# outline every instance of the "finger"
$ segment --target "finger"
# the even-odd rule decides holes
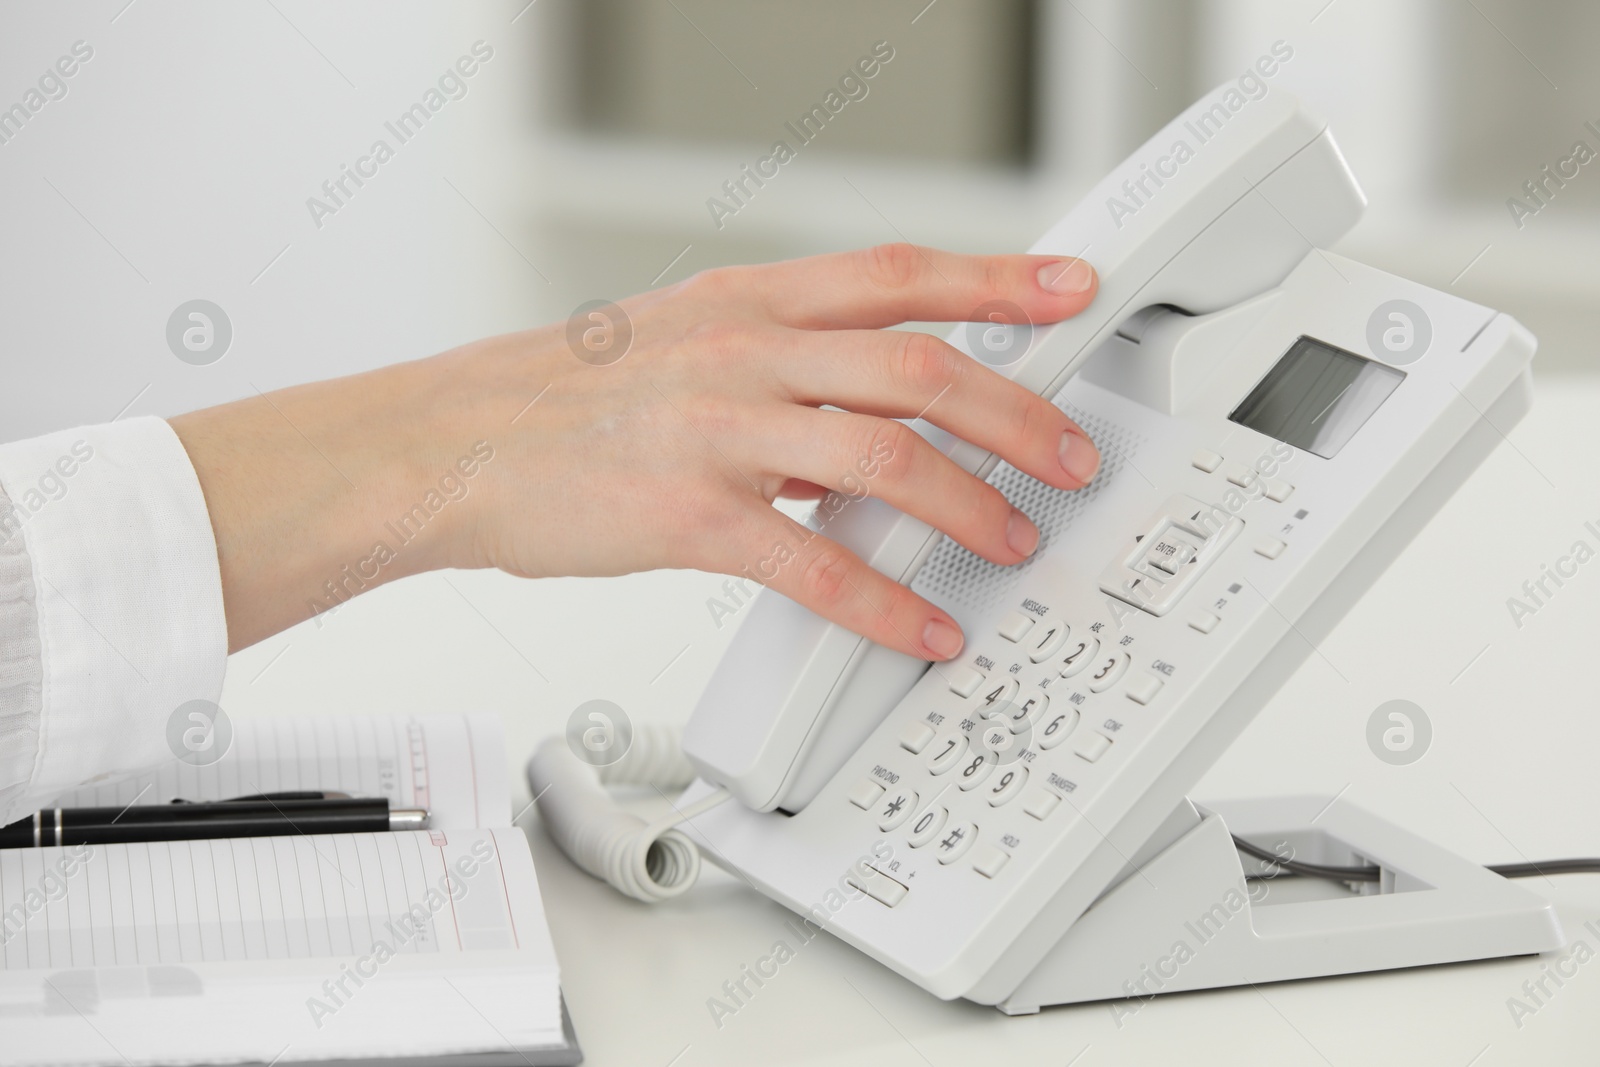
[[[1099,453],[1084,431],[1053,404],[929,334],[911,331],[789,331],[773,343],[771,364],[792,399],[807,405],[832,405],[862,414],[893,418],[922,418],[1006,460],[1032,477],[1059,488],[1079,489],[1092,479],[1100,463]]]
[[[1031,521],[992,486],[965,471],[902,422],[848,412],[821,411],[786,404],[760,421],[756,439],[746,443],[768,468],[830,488],[840,495],[820,506],[843,511],[853,501],[872,495],[944,532],[960,544],[993,563],[1010,566],[1027,558],[1037,546],[1040,534]]]
[[[1054,322],[1080,312],[1093,298],[1099,281],[1089,263],[1068,257],[1018,254],[998,255],[964,255],[902,243],[778,263],[736,269],[777,320],[785,324],[807,329],[878,328],[909,321],[973,321],[978,307],[994,300],[1016,304],[1031,322]]]
[[[736,540],[752,547],[752,559],[724,573],[753,578],[820,615],[877,643],[927,660],[948,660],[959,654],[965,639],[953,618],[905,587],[881,574],[840,544],[787,518],[772,508],[756,508]]]
[[[797,478],[789,478],[780,488],[777,494],[778,498],[802,501],[819,499],[831,491],[829,487],[820,485]]]

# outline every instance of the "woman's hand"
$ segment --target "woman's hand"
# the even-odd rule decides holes
[[[1037,323],[1069,318],[1092,300],[1097,280],[1087,264],[1058,257],[956,255],[904,244],[851,253],[709,272],[622,302],[633,341],[615,362],[580,360],[565,323],[473,343],[427,360],[276,393],[171,420],[199,473],[217,533],[232,648],[241,648],[384,580],[437,567],[496,567],[521,576],[610,575],[671,566],[760,578],[777,591],[880,643],[933,660],[956,656],[963,640],[952,618],[824,536],[811,536],[770,504],[778,496],[868,492],[931,524],[987,560],[1012,565],[1033,553],[1039,533],[999,492],[961,469],[896,419],[923,417],[1055,487],[1078,489],[1094,475],[1100,457],[1081,430],[1052,405],[928,334],[880,329],[906,321],[967,321],[986,301],[1009,300]]]

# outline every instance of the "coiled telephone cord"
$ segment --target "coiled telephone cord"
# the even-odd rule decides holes
[[[551,838],[579,867],[634,899],[652,903],[678,896],[696,883],[702,864],[700,848],[676,827],[729,798],[727,791],[719,789],[687,807],[651,823],[622,808],[607,791],[606,786],[635,785],[652,787],[668,800],[696,779],[694,768],[682,754],[679,729],[657,724],[634,724],[630,748],[619,762],[598,768],[575,756],[564,735],[548,738],[539,746],[527,765],[527,776],[541,817]]]

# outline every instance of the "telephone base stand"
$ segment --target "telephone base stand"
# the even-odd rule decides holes
[[[1506,879],[1349,803],[1314,797],[1283,797],[1195,806],[1186,801],[1168,822],[1176,837],[1137,870],[1131,868],[1074,924],[1044,959],[998,1007],[1008,1014],[1031,1014],[1043,1006],[1151,996],[1157,994],[1540,953],[1560,949],[1565,939],[1552,904]],[[1354,884],[1309,877],[1244,878],[1268,873],[1268,865],[1238,853],[1229,833],[1290,859],[1326,865],[1382,867],[1381,881]]]

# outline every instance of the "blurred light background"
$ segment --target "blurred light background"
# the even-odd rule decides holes
[[[1099,176],[1205,89],[1236,77],[1280,40],[1294,50],[1273,81],[1329,120],[1372,204],[1341,252],[1514,314],[1541,337],[1536,373],[1549,384],[1591,372],[1600,309],[1600,163],[1587,165],[1519,228],[1506,203],[1581,140],[1600,149],[1599,5],[1571,0],[497,0],[444,4],[286,0],[96,0],[72,5],[11,2],[0,8],[0,108],[21,101],[78,41],[93,49],[56,98],[0,131],[0,431],[7,440],[132,414],[169,414],[303,381],[427,355],[480,336],[563,318],[587,299],[621,297],[713,266],[817,253],[900,239],[970,251],[1023,250]],[[684,715],[728,639],[704,608],[721,579],[685,572],[603,581],[518,582],[495,574],[432,575],[386,587],[233,658],[224,704],[235,709],[494,707],[513,724],[513,759],[582,700],[605,696],[638,713]],[[893,51],[866,88],[720,227],[706,203],[789,131],[879,41]],[[1504,630],[1500,596],[1536,570],[1545,542],[1513,543],[1509,534],[1471,589],[1418,563],[1412,602]],[[1370,657],[1349,698],[1352,727],[1322,736],[1367,763],[1358,723],[1422,668],[1449,680],[1483,640],[1417,664]],[[216,302],[233,324],[229,352],[207,367],[180,362],[166,346],[167,317],[192,298]],[[425,97],[479,41],[492,52],[403,145],[385,127]],[[332,215],[307,207],[382,137],[396,150]],[[1428,620],[1369,610],[1361,618],[1363,651],[1410,639]],[[1552,503],[1551,538],[1577,523]],[[1485,666],[1520,681],[1514,659]]]
[[[1372,203],[1367,217],[1343,247],[1356,257],[1514,313],[1541,336],[1540,373],[1589,372],[1583,344],[1596,325],[1594,256],[1600,168],[1585,168],[1519,229],[1505,203],[1582,138],[1600,147],[1584,122],[1600,118],[1600,69],[1591,61],[1600,8],[1577,0],[815,0],[527,0],[442,4],[108,0],[72,5],[13,3],[0,10],[0,103],[12,105],[80,39],[94,50],[65,88],[0,144],[0,347],[8,366],[0,413],[6,439],[126,413],[170,413],[273,387],[427,354],[478,335],[561,318],[587,298],[621,296],[713,266],[841,249],[901,238],[966,250],[1023,249],[1094,180],[1202,91],[1235,76],[1280,39],[1295,51],[1274,80],[1329,119]],[[306,201],[349,166],[477,40],[494,55],[337,213],[314,221]],[[180,302],[199,297],[222,305],[236,328],[231,352],[209,368],[179,363],[164,345],[165,319]],[[787,130],[882,40],[894,56],[810,144]],[[798,155],[719,228],[706,203],[782,138]]]

